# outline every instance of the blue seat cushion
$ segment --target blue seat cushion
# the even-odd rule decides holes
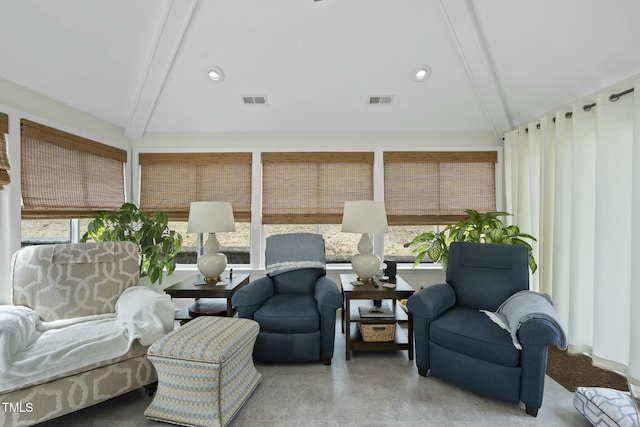
[[[317,303],[315,299],[312,295],[291,294],[276,294],[265,302],[254,314],[254,320],[259,323],[261,331],[274,332],[289,332],[293,333],[302,332],[312,332],[320,330],[320,314],[317,308]]]
[[[491,321],[487,315],[478,310],[455,306],[430,323],[430,341],[452,351],[489,362],[511,367],[520,366],[520,352],[513,344],[509,333]]]

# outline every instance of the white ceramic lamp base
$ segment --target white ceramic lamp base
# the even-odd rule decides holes
[[[227,264],[227,257],[223,254],[218,253],[216,254],[206,254],[199,257],[197,261],[197,265],[200,272],[206,280],[210,280],[219,279],[222,274],[226,268]]]
[[[351,257],[352,268],[358,277],[359,280],[363,280],[367,281],[372,279],[378,271],[380,267],[380,261],[379,257],[373,254],[358,254]]]
[[[352,267],[359,280],[370,280],[373,278],[380,268],[380,260],[378,256],[373,254],[373,245],[369,237],[368,233],[363,233],[358,245],[359,254],[353,255],[351,259]]]
[[[203,255],[200,256],[197,261],[197,265],[200,272],[206,280],[219,280],[227,265],[227,259],[225,255],[218,252],[220,245],[214,233],[210,233],[207,241],[203,248]]]

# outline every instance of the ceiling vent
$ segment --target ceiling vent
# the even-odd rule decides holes
[[[242,98],[243,104],[248,105],[267,105],[267,100],[266,96],[243,96]]]
[[[393,97],[394,96],[388,95],[383,96],[377,95],[375,96],[369,96],[369,99],[368,104],[371,105],[389,105],[392,103]]]

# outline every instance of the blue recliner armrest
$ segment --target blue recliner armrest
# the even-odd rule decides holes
[[[518,338],[523,348],[533,345],[536,346],[544,346],[546,347],[558,343],[561,338],[561,333],[557,326],[551,321],[544,319],[537,319],[533,318],[523,323],[518,330]]]
[[[342,304],[342,295],[335,282],[326,276],[322,276],[315,282],[315,297],[320,315],[320,358],[326,365],[330,364],[334,351],[336,311]]]
[[[317,281],[315,287],[315,298],[319,306],[320,306],[336,309],[342,306],[342,296],[335,282],[326,276],[322,276]]]
[[[448,283],[443,283],[430,286],[423,289],[411,296],[408,300],[407,307],[413,318],[415,342],[415,359],[419,374],[423,376],[427,375],[430,368],[429,333],[429,323],[454,305],[456,301],[456,297],[454,289]]]
[[[235,292],[232,297],[232,304],[238,312],[238,316],[242,318],[253,318],[253,314],[266,300],[274,295],[273,281],[270,277],[265,276],[253,281],[244,287]]]
[[[435,319],[442,313],[452,307],[456,301],[456,297],[454,289],[448,283],[441,283],[424,288],[410,297],[407,303],[407,307],[412,314],[418,316],[431,320]]]

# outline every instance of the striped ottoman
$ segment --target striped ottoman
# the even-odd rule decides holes
[[[261,375],[254,367],[252,356],[253,348],[259,329],[258,324],[254,320],[211,316],[203,316],[197,318],[152,344],[148,351],[148,357],[156,368],[158,375],[158,387],[152,402],[143,414],[150,419],[188,426],[224,426],[229,423],[261,380]]]

